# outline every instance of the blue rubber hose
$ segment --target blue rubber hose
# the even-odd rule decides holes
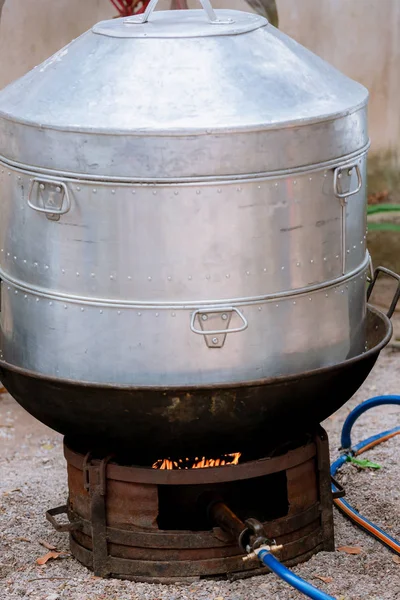
[[[260,549],[257,553],[259,560],[280,578],[305,595],[313,600],[335,600],[333,597],[313,586],[295,574],[286,567],[274,556],[267,549]]]
[[[347,450],[351,449],[351,429],[358,418],[366,411],[374,407],[384,405],[400,405],[400,395],[386,395],[384,396],[377,396],[365,401],[355,408],[347,417],[343,426],[341,437],[341,445],[342,449]],[[380,438],[383,434],[378,434]]]
[[[373,436],[351,447],[351,429],[358,418],[369,409],[382,405],[400,405],[400,396],[392,395],[380,396],[369,399],[358,406],[349,414],[343,426],[341,440],[342,446],[344,453],[336,460],[331,464],[331,476],[334,477],[340,468],[348,459],[348,457],[357,456],[383,442],[395,436],[400,434],[400,427],[396,427]],[[362,515],[343,498],[335,498],[334,503],[339,510],[354,523],[366,532],[374,537],[395,553],[400,556],[400,542]],[[332,483],[332,493],[337,491],[335,483]]]

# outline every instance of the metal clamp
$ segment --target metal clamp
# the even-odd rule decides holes
[[[376,282],[380,273],[383,273],[390,277],[394,278],[397,282],[397,287],[391,303],[389,308],[386,314],[388,318],[391,318],[396,308],[398,301],[400,297],[400,276],[389,269],[380,266],[375,269],[373,278],[367,290],[367,300],[368,302],[371,295]]]
[[[150,0],[150,1],[143,15],[138,16],[128,17],[124,19],[124,24],[143,24],[147,22],[150,16],[153,12],[159,0]],[[211,24],[226,24],[234,22],[232,19],[228,19],[222,20],[217,17],[211,4],[209,0],[200,0],[202,7],[206,13],[208,17]]]
[[[34,210],[48,215],[48,218],[59,219],[60,215],[66,214],[71,209],[71,202],[68,189],[65,183],[53,180],[40,178],[34,178],[31,183],[28,195],[27,202],[29,207]],[[51,186],[54,188],[55,193],[62,194],[59,207],[55,206],[45,207],[45,201],[42,194],[46,188],[46,185]],[[35,187],[36,189],[36,203],[33,202],[32,198]],[[37,202],[40,196],[43,205],[41,207]]]
[[[211,308],[204,309],[198,309],[192,313],[191,321],[190,325],[192,332],[201,335],[205,336],[210,335],[224,335],[230,333],[235,333],[243,331],[248,328],[248,321],[240,310],[235,307]],[[198,329],[195,325],[195,321],[196,317],[203,318],[202,316],[206,316],[206,320],[208,314],[221,313],[226,314],[228,319],[228,313],[233,313],[231,312],[235,312],[243,322],[242,326],[230,329],[222,329],[206,330]]]
[[[335,168],[334,175],[333,183],[334,193],[336,197],[342,199],[346,199],[356,194],[361,190],[362,184],[362,177],[359,165],[357,164],[353,164]],[[347,171],[347,175],[350,176],[353,169],[355,169],[357,177],[357,186],[354,190],[350,190],[346,192],[343,192],[340,184],[340,180],[343,172]]]
[[[56,520],[55,516],[68,513],[67,505],[64,505],[51,509],[46,512],[46,518],[57,532],[69,532],[81,528],[81,521],[76,521],[69,523],[61,524]]]
[[[332,498],[333,500],[344,497],[346,493],[344,487],[332,476],[331,475],[331,479],[332,487],[333,487],[337,488],[334,490],[332,488]]]

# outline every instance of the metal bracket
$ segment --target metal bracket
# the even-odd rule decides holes
[[[211,308],[199,309],[193,312],[191,319],[191,329],[194,333],[205,336],[206,345],[210,348],[220,348],[224,345],[227,333],[235,333],[243,331],[248,327],[248,323],[243,313],[234,307],[223,307],[221,308]],[[242,325],[229,329],[232,317],[236,313],[242,321]],[[200,328],[196,327],[196,323],[200,324]]]
[[[91,500],[92,548],[93,546],[93,570],[95,575],[101,577],[108,577],[111,573],[108,549],[107,530],[106,507],[106,495],[107,479],[106,475],[107,465],[112,457],[108,456],[100,461],[93,462],[90,452],[85,457],[83,465],[83,470],[84,488],[90,494]]]
[[[49,220],[58,221],[61,215],[65,214],[71,209],[71,202],[67,186],[64,182],[59,182],[54,180],[39,178],[34,178],[31,183],[28,195],[27,202],[29,207],[37,212],[44,213]]]
[[[341,484],[332,476],[331,477],[331,482],[333,485],[337,490],[337,491],[332,492],[332,498],[335,499],[341,498],[345,496],[345,490]]]
[[[78,520],[68,523],[59,523],[55,517],[59,515],[68,513],[68,509],[67,505],[63,505],[46,511],[46,518],[57,532],[69,532],[74,530],[81,529],[82,523]]]

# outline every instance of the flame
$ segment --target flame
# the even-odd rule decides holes
[[[192,459],[187,458],[175,460],[167,459],[158,459],[152,466],[152,468],[162,470],[185,469],[195,469],[233,465],[238,465],[242,453],[238,452],[236,453],[226,454],[219,458],[215,459],[208,459],[205,457],[200,458],[196,457]]]

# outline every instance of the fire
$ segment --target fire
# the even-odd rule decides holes
[[[205,457],[200,458],[196,457],[192,459],[187,458],[175,460],[167,459],[158,459],[152,466],[152,468],[162,470],[185,469],[195,469],[233,465],[238,465],[242,453],[238,452],[236,453],[226,454],[219,458],[215,459],[208,459]]]

